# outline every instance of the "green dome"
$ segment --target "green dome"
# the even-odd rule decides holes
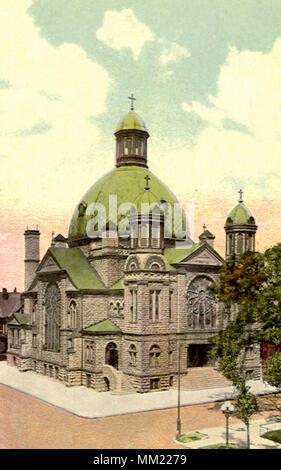
[[[148,132],[146,128],[145,124],[143,120],[136,112],[132,111],[130,111],[124,116],[118,124],[116,129],[116,133],[117,132],[121,130],[129,130],[134,129],[143,131]]]
[[[113,170],[105,175],[92,186],[82,199],[75,210],[70,224],[68,236],[70,240],[87,237],[86,227],[88,222],[93,216],[87,214],[87,207],[93,203],[102,203],[106,210],[106,223],[109,223],[109,195],[117,196],[117,212],[121,204],[126,203],[135,204],[139,213],[141,212],[141,203],[146,202],[155,202],[160,203],[166,202],[171,204],[173,208],[178,201],[174,194],[154,175],[148,169],[136,166],[122,166]],[[181,223],[183,231],[186,228],[184,209],[180,209],[182,218],[177,226],[173,227],[173,232],[181,231]],[[144,190],[146,183],[145,176],[150,176],[149,184],[150,190],[144,194]],[[118,222],[125,217],[120,215]],[[143,198],[139,196],[143,194]]]
[[[229,224],[235,224],[239,225],[244,224],[250,224],[255,225],[255,220],[247,206],[241,202],[239,202],[236,206],[235,205],[229,213],[226,220],[226,225]]]
[[[164,200],[162,198],[162,200],[148,188],[145,188],[141,193],[134,202],[135,206],[137,207],[139,212],[146,214],[152,213],[154,209],[157,209],[156,212],[164,215],[164,209],[162,205],[162,204]]]

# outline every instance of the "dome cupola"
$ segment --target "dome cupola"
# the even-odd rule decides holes
[[[237,204],[232,208],[228,215],[225,223],[226,241],[226,257],[233,255],[239,255],[248,251],[255,252],[255,235],[257,228],[255,220],[248,207],[244,203],[242,197],[243,191],[239,190],[240,197]]]
[[[147,141],[149,134],[143,120],[134,110],[133,102],[135,99],[132,93],[129,98],[131,101],[131,109],[122,119],[118,124],[115,132],[116,140],[116,167],[131,165],[139,166],[147,168]]]

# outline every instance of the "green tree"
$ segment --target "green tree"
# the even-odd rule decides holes
[[[263,373],[263,376],[266,381],[271,385],[275,387],[280,388],[281,386],[281,351],[279,351],[272,356],[267,359]]]
[[[239,392],[237,397],[235,401],[236,416],[243,421],[246,426],[247,432],[247,447],[250,448],[250,418],[253,414],[257,412],[258,408],[257,402],[255,397],[249,392],[249,387],[246,386],[244,382],[237,387]]]
[[[281,242],[262,253],[254,253],[248,252],[242,255],[237,259],[233,257],[227,260],[224,270],[221,272],[219,282],[212,286],[211,290],[218,300],[224,303],[226,316],[234,305],[239,306],[235,319],[222,331],[210,340],[211,344],[210,356],[219,359],[219,369],[236,387],[242,387],[245,380],[245,371],[243,361],[239,361],[239,356],[246,347],[253,344],[260,344],[265,341],[269,341],[276,345],[281,344]],[[274,367],[267,368],[266,379],[270,382]],[[278,375],[275,373],[275,385]],[[278,356],[272,364],[278,361]],[[278,385],[281,386],[281,379]]]

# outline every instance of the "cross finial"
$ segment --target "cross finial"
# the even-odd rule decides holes
[[[240,196],[239,201],[237,201],[242,203],[243,201],[242,197],[243,193],[242,189],[241,188],[238,192]]]
[[[207,228],[206,224],[204,223],[202,227],[204,232],[205,232],[205,231]]]
[[[149,182],[151,179],[148,174],[147,174],[144,179],[146,180],[146,185],[145,189],[148,190],[150,189],[149,184]]]
[[[134,100],[135,102],[136,98],[135,99],[133,93],[130,94],[132,95],[127,98],[130,100],[131,100],[131,103],[130,108],[132,112],[134,109]]]

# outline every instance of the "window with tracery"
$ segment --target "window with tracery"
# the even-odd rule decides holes
[[[208,278],[204,276],[199,276],[193,280],[190,284],[188,288],[187,295],[187,320],[188,326],[192,328],[199,329],[210,328],[215,327],[215,300],[213,296],[209,291],[210,286],[212,285],[212,281]]]
[[[60,347],[60,333],[61,311],[61,298],[59,289],[56,284],[52,284],[47,287],[45,295],[45,345],[48,350],[58,351]]]

